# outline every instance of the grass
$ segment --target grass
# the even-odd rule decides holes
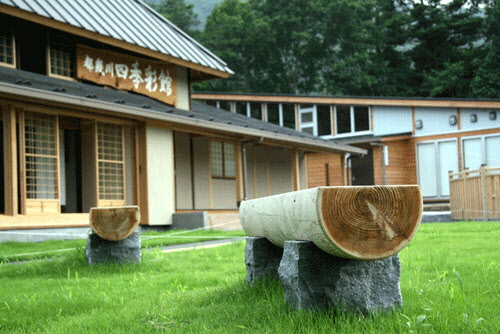
[[[34,261],[21,264],[4,264],[0,266],[0,333],[154,333],[158,332],[189,333],[451,333],[498,333],[500,308],[499,303],[499,256],[500,222],[486,222],[482,223],[423,224],[410,245],[400,252],[402,266],[401,287],[404,301],[402,309],[391,313],[365,317],[328,311],[315,313],[293,311],[286,306],[280,283],[250,285],[245,284],[244,242],[214,248],[167,253],[156,250],[144,252],[142,264],[86,266],[82,249],[75,250],[53,261]]]
[[[25,242],[8,242],[0,244],[0,262],[23,261],[37,259],[50,258],[70,253],[85,247],[86,243],[86,239],[78,239],[74,240],[52,240],[35,243]],[[165,246],[197,242],[216,239],[238,237],[244,236],[244,231],[218,231],[214,230],[184,231],[175,230],[167,232],[149,232],[141,233],[141,248],[147,248],[160,247]]]

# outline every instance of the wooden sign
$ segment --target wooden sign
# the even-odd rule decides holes
[[[81,45],[77,45],[77,78],[120,89],[131,91],[151,97],[168,104],[175,106],[176,102],[176,78],[175,65],[166,63],[161,61],[156,61],[132,56],[101,49],[97,49]]]

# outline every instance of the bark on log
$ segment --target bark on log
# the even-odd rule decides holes
[[[137,227],[140,221],[140,214],[138,206],[125,206],[123,207],[103,207],[91,208],[90,213],[90,223],[92,230],[102,238],[107,240],[114,241],[123,240],[132,234]]]
[[[389,257],[397,253],[408,244],[416,232],[422,216],[422,197],[419,186],[362,186],[358,187],[319,187],[241,202],[240,217],[243,228],[249,237],[265,237],[276,245],[283,247],[286,241],[298,240],[311,241],[322,250],[336,256],[364,260],[375,260]]]

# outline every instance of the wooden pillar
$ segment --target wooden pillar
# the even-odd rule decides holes
[[[241,143],[237,143],[236,145],[235,143],[235,155],[236,177],[236,195],[237,203],[239,203],[244,200],[244,179],[243,166],[242,147]]]
[[[294,191],[299,190],[300,190],[300,168],[299,161],[298,150],[294,149],[290,151],[291,160],[292,174],[291,172],[292,180],[292,187]]]
[[[147,164],[147,150],[146,127],[146,123],[140,123],[137,129],[137,159],[138,163],[137,174],[137,188],[138,194],[137,203],[139,207],[141,214],[141,224],[148,225],[149,223],[149,214],[148,191]]]
[[[4,191],[5,195],[5,214],[13,216],[18,214],[18,201],[19,195],[18,182],[19,178],[18,169],[17,135],[16,122],[16,110],[11,106],[4,108],[3,112],[4,130],[4,181],[5,187]]]

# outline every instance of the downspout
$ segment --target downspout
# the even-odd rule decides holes
[[[265,138],[261,137],[260,138],[256,140],[244,141],[241,143],[242,163],[242,167],[243,181],[242,179],[243,187],[243,200],[247,200],[247,160],[246,149],[246,145],[251,144],[253,144],[262,143],[264,139]]]
[[[352,185],[352,180],[351,163],[351,159],[352,157],[350,153],[346,153],[344,156],[344,166],[346,173],[346,185],[348,186]]]

